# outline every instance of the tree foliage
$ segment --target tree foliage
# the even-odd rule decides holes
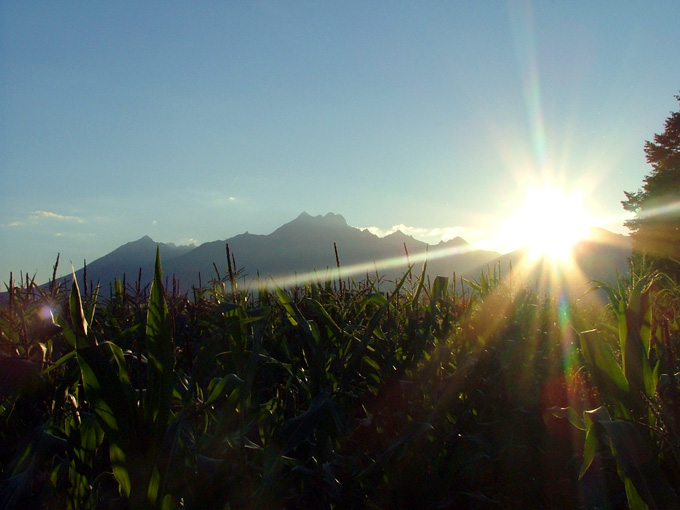
[[[674,112],[666,119],[663,133],[653,135],[653,140],[645,143],[646,160],[652,167],[651,173],[645,177],[643,187],[636,192],[624,192],[628,200],[622,202],[624,209],[635,213],[635,217],[625,223],[631,231],[634,249],[637,255],[645,254],[655,267],[672,275],[677,279],[680,275],[680,219],[680,112]],[[680,103],[680,94],[676,98]]]

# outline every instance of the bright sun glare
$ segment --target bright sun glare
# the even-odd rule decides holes
[[[525,199],[515,214],[508,219],[505,225],[506,232],[517,245],[528,249],[530,258],[546,257],[554,260],[565,261],[570,258],[572,245],[588,236],[592,221],[587,215],[583,206],[583,198],[577,194],[568,194],[553,188],[545,187],[530,189],[527,193]]]

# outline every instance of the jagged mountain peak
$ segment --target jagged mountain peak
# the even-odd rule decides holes
[[[145,235],[139,239],[138,240],[127,243],[127,244],[131,245],[132,244],[149,244],[151,243],[156,244],[156,243],[149,235]]]
[[[413,236],[406,234],[400,230],[397,230],[385,236],[385,239],[414,239]]]
[[[456,236],[455,238],[445,241],[440,241],[439,245],[444,246],[468,246],[469,244],[466,240],[459,236]]]
[[[146,235],[137,240],[126,243],[120,246],[111,253],[126,252],[138,252],[143,251],[154,250],[157,244],[150,236]]]
[[[399,230],[385,237],[380,237],[368,231],[349,226],[342,215],[331,213],[313,216],[305,212],[268,235],[244,233],[225,240],[204,243],[197,247],[158,243],[147,235],[121,246],[107,255],[88,264],[88,278],[106,285],[123,274],[137,275],[141,267],[144,283],[148,283],[153,274],[156,246],[160,247],[165,275],[176,275],[185,289],[204,281],[213,273],[216,262],[221,269],[225,259],[225,243],[229,245],[244,280],[259,274],[280,278],[335,266],[337,251],[343,264],[349,267],[374,262],[379,273],[388,280],[396,280],[402,275],[407,262],[404,258],[402,266],[397,267],[394,262],[405,255],[403,245],[407,245],[407,254],[423,253],[429,245]],[[453,270],[459,274],[473,274],[480,268],[500,258],[506,262],[518,257],[517,253],[502,255],[493,252],[476,249],[459,236],[438,244],[437,248],[442,251],[428,262],[428,272],[434,275],[449,275]],[[579,249],[579,258],[586,260],[589,253],[598,253],[598,258],[584,272],[597,279],[606,280],[607,275],[603,278],[597,278],[609,267],[617,266],[619,259],[625,262],[631,248],[619,247],[628,237],[602,231],[599,236],[612,239],[607,243],[585,243]],[[607,244],[610,249],[601,251],[598,244]],[[380,266],[382,261],[391,261],[384,267]],[[76,275],[82,278],[82,269]]]
[[[306,212],[302,212],[296,219],[288,224],[300,222],[309,223],[316,223],[322,225],[332,225],[347,226],[347,223],[345,219],[342,215],[330,212],[325,215],[320,215],[312,216]]]
[[[303,211],[296,219],[281,226],[270,235],[277,237],[288,233],[294,230],[316,228],[325,230],[350,228],[342,215],[336,214],[329,212],[325,216],[319,215],[313,216]]]

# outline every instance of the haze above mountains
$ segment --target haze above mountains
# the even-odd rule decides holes
[[[137,281],[141,272],[141,285],[148,285],[152,279],[156,248],[160,248],[164,279],[170,282],[174,276],[183,292],[194,286],[205,285],[213,279],[227,280],[227,245],[235,263],[239,285],[246,285],[259,276],[260,280],[287,286],[303,283],[307,279],[337,278],[335,248],[337,248],[341,277],[359,281],[369,277],[381,276],[381,289],[386,290],[406,272],[409,262],[415,265],[419,274],[423,260],[427,256],[427,274],[431,277],[439,275],[451,277],[455,273],[460,276],[478,278],[481,271],[491,264],[499,263],[504,271],[512,264],[516,267],[525,254],[521,251],[505,254],[477,249],[459,237],[431,246],[399,231],[381,238],[367,231],[348,226],[342,215],[331,213],[315,216],[304,213],[267,235],[244,233],[228,239],[187,246],[159,243],[147,236],[121,246],[107,255],[86,264],[87,282],[101,285],[105,296],[116,278],[126,278],[127,285]],[[594,239],[580,243],[574,250],[577,263],[589,279],[613,280],[617,272],[626,273],[630,246],[628,237],[598,229]],[[76,271],[77,279],[82,283],[84,269]],[[71,276],[60,278],[69,282]]]

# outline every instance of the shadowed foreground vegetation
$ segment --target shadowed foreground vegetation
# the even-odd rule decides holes
[[[159,258],[151,289],[125,288],[119,281],[106,299],[88,288],[38,287],[30,281],[8,284],[9,300],[0,311],[0,508],[202,509],[459,508],[680,508],[680,391],[678,286],[658,273],[638,271],[617,287],[602,286],[611,304],[603,309],[561,296],[549,296],[489,271],[460,294],[446,277],[429,282],[409,271],[388,295],[376,291],[375,282],[321,281],[290,289],[240,291],[222,280],[186,295],[163,289]]]

